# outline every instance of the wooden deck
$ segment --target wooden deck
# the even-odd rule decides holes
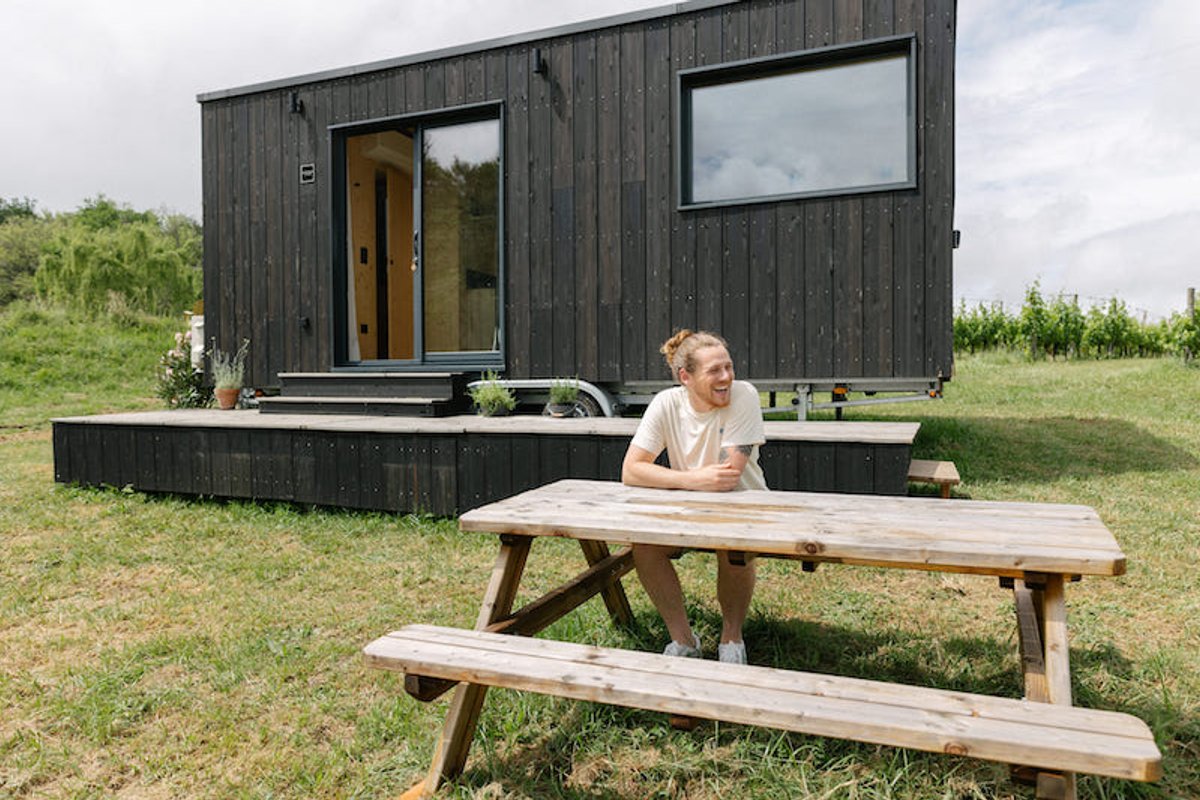
[[[507,496],[563,478],[615,479],[637,420],[622,418],[549,419],[535,416],[421,418],[268,414],[251,411],[186,410],[75,417],[53,420],[56,482],[127,487],[146,492],[292,502],[349,508],[454,515]],[[765,422],[767,440],[760,457],[769,486],[775,489],[904,495],[916,423],[818,422]]]

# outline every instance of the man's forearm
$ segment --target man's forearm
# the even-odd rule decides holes
[[[622,482],[628,485],[652,488],[685,489],[690,488],[686,472],[671,469],[652,462],[644,462],[628,463],[624,465],[622,473]]]
[[[730,445],[721,449],[719,459],[719,463],[723,464],[728,463],[741,474],[749,460],[749,458],[753,451],[753,445]]]

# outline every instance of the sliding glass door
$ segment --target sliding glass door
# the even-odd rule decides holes
[[[351,131],[335,139],[335,158],[343,162],[344,185],[335,205],[342,215],[340,237],[345,254],[340,286],[338,360],[341,364],[419,365],[440,362],[482,367],[500,364],[502,346],[500,121],[494,114],[487,118],[407,121]]]

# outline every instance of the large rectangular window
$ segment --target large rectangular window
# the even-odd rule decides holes
[[[685,207],[739,203],[798,197],[908,188],[915,185],[915,110],[914,39],[906,37],[680,72],[681,205]]]

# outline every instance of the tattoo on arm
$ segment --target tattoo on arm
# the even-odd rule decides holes
[[[720,453],[719,463],[724,463],[730,459],[732,452],[737,452],[748,457],[752,453],[753,445],[739,445],[723,448]]]

